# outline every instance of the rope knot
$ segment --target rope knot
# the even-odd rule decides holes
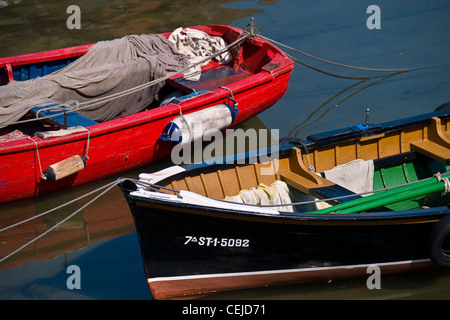
[[[69,100],[63,104],[64,109],[68,111],[74,111],[78,109],[80,104],[80,102],[76,100]]]
[[[437,173],[433,175],[433,176],[437,178],[438,182],[444,182],[444,189],[441,195],[444,196],[450,192],[450,182],[448,178],[446,177],[442,177],[440,172]]]
[[[443,193],[442,191],[442,196],[444,196],[450,192],[450,182],[448,178],[442,178],[442,181],[444,181],[444,185],[445,187]]]

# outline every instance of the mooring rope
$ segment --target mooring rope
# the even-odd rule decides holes
[[[40,171],[40,175],[43,180],[47,180],[47,178],[44,174],[42,170],[42,168],[40,158],[38,146],[37,142],[30,137],[29,136],[25,136],[25,138],[33,142],[35,146],[36,150],[37,161],[39,166]]]
[[[295,48],[279,42],[272,39],[259,34],[258,36],[268,41],[286,49],[293,51],[312,59],[328,64],[333,65],[344,68],[362,71],[382,72],[399,73],[414,71],[442,66],[450,64],[450,62],[439,63],[430,65],[421,66],[410,68],[379,68],[361,67],[339,63],[318,57]],[[372,79],[375,77],[351,76],[346,76],[340,75],[326,71],[320,69],[312,66],[290,55],[285,52],[287,56],[296,62],[301,64],[306,67],[324,74],[339,78],[346,79],[360,80],[365,79]]]
[[[363,91],[369,88],[397,75],[402,72],[398,72],[396,73],[392,73],[376,81],[370,82],[366,85],[350,93],[337,102],[334,103],[320,114],[314,121],[309,122],[315,114],[319,112],[323,108],[332,101],[345,93],[351,89],[355,89],[372,78],[361,80],[345,88],[323,103],[316,109],[304,120],[298,124],[289,131],[288,136],[298,136],[301,131],[307,127],[315,123],[325,116],[329,112],[351,98]]]
[[[118,179],[63,204],[37,215],[0,229],[0,233],[28,222],[53,212],[100,191],[104,190],[84,205],[38,236],[34,238],[12,252],[0,259],[0,263],[12,256],[31,244],[35,242],[80,212],[93,203],[116,186],[127,180],[134,182],[134,183],[152,191],[156,191],[164,193],[173,192],[179,194],[180,190],[177,190],[139,180],[128,178],[118,178]],[[279,207],[299,205],[304,205],[343,199],[356,196],[361,196],[369,194],[373,194],[415,184],[432,179],[437,178],[438,182],[444,182],[445,187],[443,193],[443,195],[450,192],[450,182],[448,178],[442,177],[439,172],[432,177],[417,181],[371,191],[356,193],[349,195],[312,200],[279,204],[261,205],[263,204],[253,204],[235,203],[239,205],[248,205],[258,207]],[[223,199],[217,201],[229,202]],[[450,173],[450,171],[447,171],[442,174]]]
[[[305,63],[298,59],[287,53],[285,53],[289,58],[302,65],[315,71],[334,77],[343,79],[358,80],[369,80],[374,78],[372,77],[368,77],[352,76],[348,76],[340,75],[323,70],[316,67],[314,67],[306,63]]]
[[[400,69],[374,68],[362,67],[353,66],[335,62],[318,57],[312,55],[300,50],[287,45],[281,43],[267,37],[260,35],[258,36],[270,42],[274,43],[287,49],[291,50],[318,61],[346,68],[365,71],[386,72],[404,72],[408,71],[413,70],[408,68]]]
[[[156,191],[164,193],[174,192],[175,193],[179,193],[179,191],[165,187],[156,185],[142,181],[131,178],[119,178],[115,180],[87,193],[76,198],[51,209],[29,218],[0,229],[0,233],[28,222],[63,208],[98,192],[104,190],[99,194],[89,201],[84,205],[72,213],[52,227],[23,245],[9,254],[5,256],[0,259],[0,263],[15,254],[44,236],[83,210],[87,207],[92,204],[102,196],[111,190],[115,186],[120,184],[126,180],[132,181],[136,184],[149,189],[149,190]]]
[[[109,191],[114,187],[122,182],[127,179],[122,178],[118,178],[118,179],[99,188],[77,198],[63,204],[40,214],[24,220],[4,228],[0,230],[2,232],[47,214],[71,204],[90,195],[98,192],[101,190],[106,189],[96,196],[84,205],[56,224],[38,236],[29,241],[17,249],[5,256],[0,259],[0,263],[7,259],[31,244],[35,242],[47,234],[52,231],[63,223],[71,218],[94,202]]]
[[[38,117],[41,110],[36,114],[36,118],[16,121],[15,124],[25,123],[49,118],[69,112],[72,112],[95,106],[96,105],[106,103],[113,100],[136,92],[152,86],[164,81],[176,75],[185,73],[191,69],[230,50],[248,38],[256,36],[280,46],[321,62],[345,68],[364,71],[385,72],[390,72],[399,73],[446,65],[450,64],[450,62],[412,68],[397,68],[399,69],[361,67],[344,64],[332,61],[315,56],[267,37],[260,34],[258,29],[254,28],[252,24],[249,24],[246,30],[244,30],[235,41],[227,46],[223,49],[177,72],[170,73],[165,76],[145,83],[129,89],[107,96],[83,102],[72,100],[65,103],[49,107],[49,110],[56,110],[59,108],[65,110],[60,113],[56,113],[51,116]],[[344,79],[361,80],[369,80],[375,78],[364,76],[349,76],[341,75],[329,72],[310,65],[292,56],[285,52],[286,56],[298,63],[315,71],[331,76]],[[42,110],[48,110],[47,108]]]

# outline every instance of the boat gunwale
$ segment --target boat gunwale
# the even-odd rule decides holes
[[[433,223],[450,213],[450,206],[444,206],[411,210],[395,211],[387,211],[365,212],[346,214],[338,214],[332,213],[322,214],[303,212],[292,212],[278,211],[279,214],[273,214],[240,210],[236,210],[185,203],[175,202],[153,198],[133,195],[122,188],[128,201],[134,202],[136,206],[148,207],[154,209],[167,211],[171,214],[182,214],[186,213],[196,215],[207,216],[229,220],[243,220],[266,223],[284,224],[320,225],[349,226],[374,225],[385,225],[421,223]],[[240,203],[235,203],[238,208]]]
[[[385,134],[415,126],[424,125],[431,123],[433,117],[438,117],[441,119],[450,119],[450,110],[444,109],[445,110],[434,111],[429,113],[421,114],[397,120],[394,120],[381,123],[367,129],[359,130],[356,131],[349,128],[339,129],[311,135],[306,138],[303,142],[306,143],[307,147],[312,149],[326,147],[345,141],[353,141],[379,135],[384,133]]]

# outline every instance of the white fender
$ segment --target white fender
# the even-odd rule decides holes
[[[175,144],[181,143],[183,144],[192,142],[201,139],[212,129],[219,130],[225,129],[233,123],[238,110],[231,107],[225,104],[220,104],[208,108],[184,115],[179,115],[165,127],[160,137],[163,141],[170,141]]]
[[[46,180],[53,181],[57,181],[68,176],[80,171],[85,168],[87,158],[79,155],[75,155],[51,165],[42,173]]]

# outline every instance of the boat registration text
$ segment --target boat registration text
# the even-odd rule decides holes
[[[184,245],[192,244],[196,244],[200,246],[204,246],[225,247],[250,247],[250,239],[230,238],[223,238],[207,237],[185,236],[186,242],[185,240]]]

